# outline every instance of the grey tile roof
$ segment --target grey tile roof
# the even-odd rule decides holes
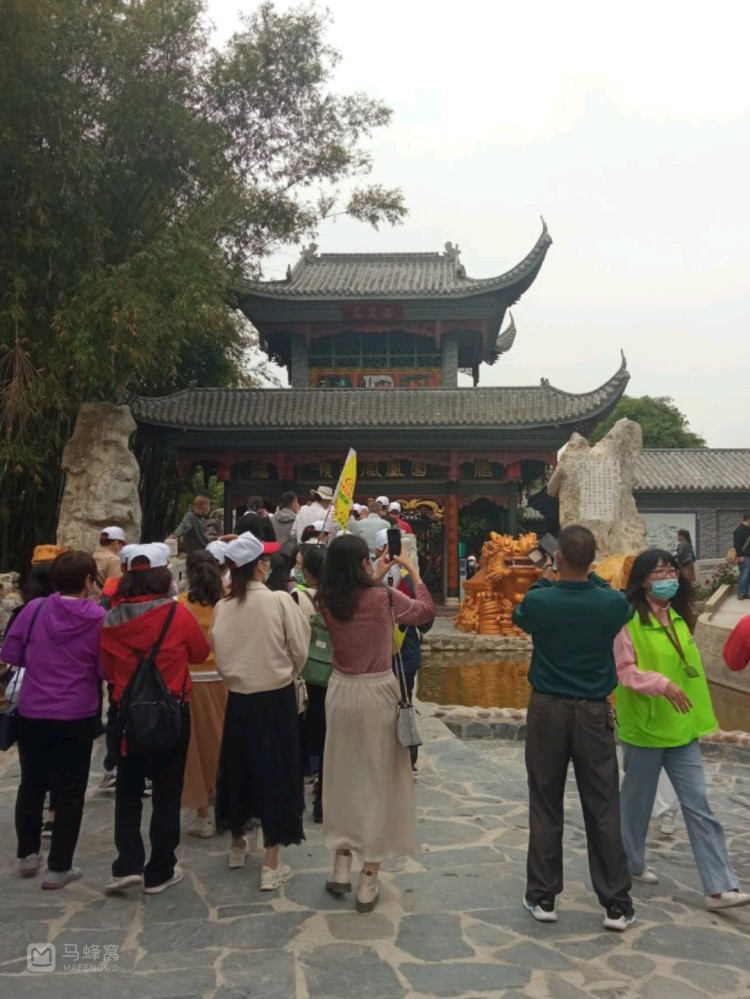
[[[519,294],[528,287],[538,272],[552,240],[544,223],[543,230],[533,248],[519,264],[501,275],[483,279],[474,279],[467,276],[457,246],[447,242],[443,253],[318,254],[314,245],[305,250],[294,268],[289,270],[286,281],[246,282],[236,289],[239,293],[273,298],[350,299],[464,297],[521,286]]]
[[[581,394],[571,394],[555,388],[544,379],[540,386],[515,388],[393,389],[189,389],[161,398],[134,397],[130,402],[133,415],[141,423],[163,427],[238,430],[256,428],[299,430],[377,427],[436,429],[526,427],[579,423],[610,409],[623,392],[629,376],[624,361],[614,376],[596,390]]]
[[[750,449],[653,449],[643,451],[638,461],[636,490],[641,491],[683,491],[698,492],[733,491],[750,493]]]

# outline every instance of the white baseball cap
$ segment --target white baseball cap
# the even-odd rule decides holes
[[[126,544],[120,551],[119,555],[121,563],[127,565],[127,561],[130,554],[133,549],[140,547],[139,545],[131,543],[132,544]]]
[[[383,506],[388,506],[390,502],[388,496],[381,495],[376,498],[376,502]]]
[[[379,531],[375,536],[374,543],[374,547],[376,550],[385,549],[388,544],[387,532],[387,528]]]
[[[352,503],[352,505],[351,509],[356,512],[359,513],[363,509],[361,505],[355,502],[356,503]]]
[[[206,550],[214,557],[216,561],[223,565],[225,563],[226,557],[227,543],[219,540],[211,541],[206,547]]]
[[[389,511],[393,511],[399,513],[401,512],[401,504],[396,501],[392,501],[389,506]]]
[[[107,537],[111,541],[120,541],[125,542],[126,540],[125,534],[122,528],[115,526],[110,526],[102,529],[100,533],[101,537]]]
[[[121,555],[126,566],[129,571],[135,571],[140,569],[164,567],[168,566],[170,554],[169,548],[163,541],[149,544],[129,545],[123,549]],[[147,559],[149,566],[132,566],[133,561],[140,557]]]
[[[254,561],[262,555],[269,555],[279,551],[281,546],[275,542],[262,542],[249,532],[245,532],[235,539],[226,544],[225,558],[232,561],[238,567],[245,565]]]

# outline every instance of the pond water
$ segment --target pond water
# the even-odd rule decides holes
[[[417,694],[421,700],[445,705],[492,707],[525,708],[528,703],[530,688],[527,680],[528,660],[518,657],[505,660],[468,654],[449,654],[431,653],[423,656],[423,663],[418,674]],[[747,693],[731,689],[709,682],[713,704],[721,729],[736,730],[750,731],[750,704]]]

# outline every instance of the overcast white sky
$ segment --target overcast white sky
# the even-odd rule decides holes
[[[394,110],[393,126],[375,135],[373,180],[403,188],[410,213],[403,226],[378,232],[345,220],[324,224],[317,241],[321,252],[440,251],[447,240],[459,243],[468,275],[479,278],[497,274],[516,264],[536,241],[544,214],[554,241],[538,279],[513,310],[519,335],[511,352],[481,374],[480,385],[535,385],[543,375],[561,389],[580,393],[600,385],[618,368],[620,347],[625,350],[631,375],[629,395],[670,395],[711,447],[750,447],[745,345],[750,325],[750,216],[747,209],[750,160],[749,4],[740,0],[691,5],[673,0],[636,0],[619,5],[583,0],[462,0],[328,0],[334,21],[328,38],[343,54],[336,87],[382,97]],[[238,12],[253,10],[253,0],[208,0],[219,40],[237,27]],[[299,253],[293,246],[271,261],[266,276],[279,277]]]

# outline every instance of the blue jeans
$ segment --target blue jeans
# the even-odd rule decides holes
[[[672,782],[678,798],[705,896],[737,889],[739,883],[727,853],[723,829],[713,813],[707,799],[704,769],[698,741],[694,740],[685,746],[666,748],[640,747],[623,743],[623,762],[624,776],[620,792],[622,838],[632,875],[645,871],[645,844],[660,772],[663,767]]]
[[[750,593],[750,554],[743,557],[739,567],[739,578],[737,592],[737,597],[747,597]]]

